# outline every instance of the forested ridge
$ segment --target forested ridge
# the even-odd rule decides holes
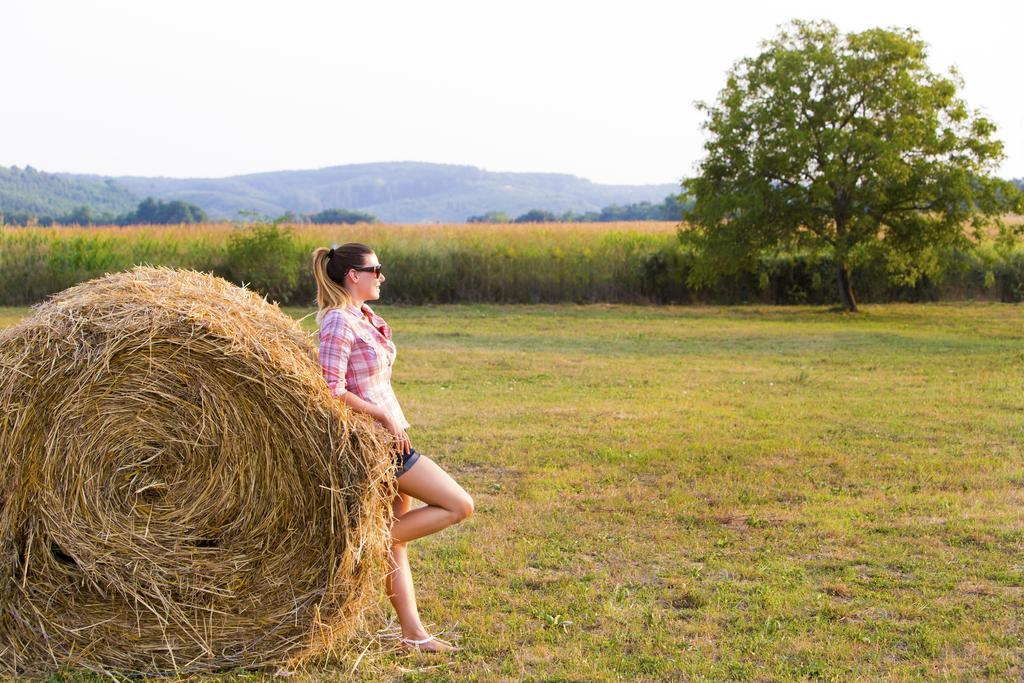
[[[643,185],[604,185],[566,174],[544,173],[496,173],[468,166],[411,162],[394,162],[337,166],[313,170],[281,171],[217,178],[106,177],[102,176],[46,173],[29,168],[0,168],[0,209],[11,223],[11,216],[24,215],[57,218],[87,206],[93,216],[116,215],[129,210],[146,197],[167,202],[179,201],[199,207],[212,219],[239,219],[249,211],[265,217],[314,215],[337,208],[371,215],[382,221],[396,223],[464,222],[472,216],[501,211],[513,217],[538,209],[558,216],[597,213],[608,207],[663,201],[666,196],[679,191],[677,184]]]
[[[39,171],[30,166],[24,168],[0,166],[0,210],[8,220],[17,215],[58,216],[69,214],[81,207],[88,207],[95,213],[117,214],[133,209],[137,204],[140,198],[112,178],[83,178],[69,177]]]

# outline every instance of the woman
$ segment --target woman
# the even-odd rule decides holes
[[[396,353],[389,325],[365,303],[379,298],[381,284],[386,280],[376,255],[368,246],[358,243],[348,243],[332,249],[320,248],[313,252],[313,265],[317,286],[321,369],[331,391],[352,409],[369,414],[395,437],[398,493],[393,502],[395,518],[390,556],[391,568],[387,576],[388,595],[401,623],[401,642],[408,647],[424,651],[452,651],[458,649],[450,643],[427,633],[419,617],[407,551],[407,542],[435,532],[465,519],[473,512],[474,504],[468,493],[431,459],[414,449],[406,432],[409,426],[390,384],[392,368]],[[427,505],[410,511],[411,496],[421,500]]]

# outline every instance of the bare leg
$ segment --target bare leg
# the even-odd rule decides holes
[[[390,553],[390,566],[386,581],[386,587],[389,598],[397,614],[402,627],[403,636],[407,638],[419,639],[424,631],[418,612],[408,557],[408,552],[406,543],[393,541]],[[393,506],[396,519],[400,518],[409,511],[411,500],[409,496],[400,493],[394,500]]]
[[[394,501],[395,522],[392,528],[391,567],[387,579],[388,595],[401,623],[403,638],[421,640],[429,637],[420,620],[408,557],[407,542],[444,528],[469,516],[473,510],[473,500],[442,468],[422,454],[413,467],[397,479],[399,494]],[[423,650],[444,651],[454,649],[451,644],[438,638],[418,646]],[[411,510],[410,494],[427,503],[425,507]]]
[[[465,519],[473,513],[474,502],[467,492],[439,466],[427,456],[421,455],[413,467],[397,479],[399,492],[419,499],[428,505],[410,511],[395,521],[392,530],[393,541],[407,542],[433,533]]]

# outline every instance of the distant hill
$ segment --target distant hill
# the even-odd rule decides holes
[[[601,185],[572,175],[547,173],[499,173],[466,166],[411,162],[396,162],[337,166],[314,170],[282,171],[217,178],[182,179],[143,177],[108,178],[61,174],[63,178],[101,182],[111,180],[140,198],[148,196],[166,200],[178,199],[198,205],[213,218],[238,218],[238,211],[251,210],[273,217],[288,212],[311,213],[335,207],[368,212],[387,222],[463,222],[470,216],[494,210],[518,215],[532,209],[544,209],[555,213],[597,211],[611,204],[626,204],[644,201],[661,202],[667,195],[680,192],[679,185]]]
[[[273,218],[286,213],[310,214],[329,209],[345,209],[370,213],[387,222],[459,222],[491,212],[502,212],[514,217],[536,208],[556,214],[598,212],[609,206],[644,202],[661,203],[667,195],[680,193],[679,185],[602,185],[568,174],[491,172],[469,166],[408,162],[395,162],[337,166],[314,170],[282,171],[217,178],[108,177],[92,175],[41,172],[32,168],[0,167],[0,213],[60,217],[86,205],[96,215],[130,212],[146,196],[167,201],[180,200],[200,206],[213,219],[238,219],[240,211],[253,211]],[[1024,179],[1013,179],[1014,183],[1024,190]]]
[[[138,200],[132,192],[111,179],[99,177],[76,177],[40,172],[27,165],[24,169],[0,167],[0,212],[10,215],[23,214],[42,216],[53,216],[69,214],[78,207],[88,206],[97,214],[107,213],[118,214],[135,208]]]

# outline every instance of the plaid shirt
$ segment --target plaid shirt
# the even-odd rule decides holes
[[[319,332],[319,359],[322,373],[333,395],[339,397],[347,391],[383,408],[402,429],[408,429],[409,425],[394,393],[390,381],[397,350],[391,338],[392,334],[390,326],[364,303],[361,310],[352,305],[327,310],[322,317]]]

